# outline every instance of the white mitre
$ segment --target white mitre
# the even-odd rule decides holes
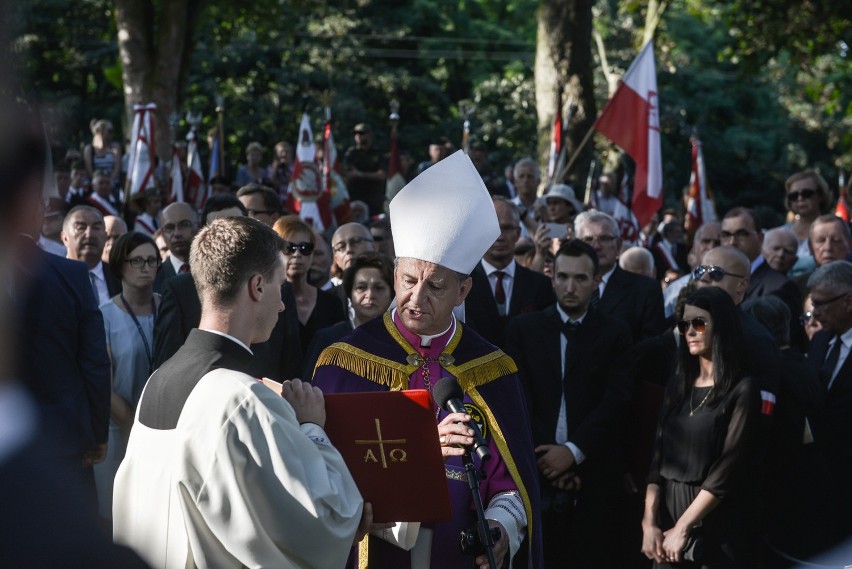
[[[405,186],[390,203],[389,210],[396,255],[431,262],[468,276],[501,233],[493,202],[479,174],[466,154],[460,150],[427,169]]]

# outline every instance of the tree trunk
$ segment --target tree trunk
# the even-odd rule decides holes
[[[546,164],[550,146],[552,126],[560,88],[565,110],[570,102],[577,104],[577,112],[567,125],[567,136],[564,142],[569,160],[577,150],[583,138],[594,123],[596,116],[596,107],[594,98],[591,44],[592,26],[592,0],[542,0],[537,13],[538,26],[535,65],[535,81],[538,122],[538,143],[540,163]],[[590,140],[565,180],[573,186],[580,200],[584,190],[586,177],[593,154],[593,145]]]
[[[119,51],[121,60],[128,131],[133,119],[133,104],[154,102],[158,107],[155,114],[156,152],[161,160],[170,160],[172,153],[171,146],[173,142],[169,121],[170,115],[180,110],[183,101],[194,42],[193,32],[206,0],[171,0],[158,4],[162,7],[157,10],[151,0],[115,0]]]

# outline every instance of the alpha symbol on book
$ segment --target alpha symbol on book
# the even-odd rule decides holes
[[[406,444],[406,439],[382,439],[381,424],[380,419],[374,418],[377,438],[375,439],[356,439],[355,443],[359,445],[370,445],[363,458],[364,462],[372,462],[376,463],[381,462],[383,468],[388,469],[388,456],[391,462],[407,462],[407,455],[406,451],[398,446]],[[377,446],[379,458],[377,458],[375,451]]]

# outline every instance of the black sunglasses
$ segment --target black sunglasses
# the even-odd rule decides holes
[[[677,321],[677,330],[683,335],[685,336],[691,326],[697,334],[702,334],[706,331],[707,325],[706,319],[702,317],[699,317],[689,320],[682,319]]]
[[[312,243],[308,242],[303,242],[297,243],[287,242],[284,247],[284,254],[289,256],[295,254],[297,250],[301,255],[305,256],[309,255],[313,252],[315,247]]]
[[[787,199],[790,201],[797,201],[800,197],[803,199],[808,199],[812,198],[816,194],[816,190],[812,189],[802,189],[804,190],[789,192],[787,195]]]
[[[721,267],[717,266],[710,266],[700,265],[694,269],[693,274],[694,280],[700,280],[704,274],[708,275],[712,281],[719,282],[726,276],[730,276],[738,278],[747,278],[743,275],[740,275],[728,272]]]

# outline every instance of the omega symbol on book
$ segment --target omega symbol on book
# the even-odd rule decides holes
[[[364,445],[378,446],[379,454],[381,460],[382,468],[387,469],[387,456],[389,456],[391,462],[407,462],[407,454],[405,450],[396,446],[406,444],[406,439],[382,439],[380,419],[375,418],[377,438],[373,439],[362,440],[356,439],[355,444]],[[365,463],[370,462],[379,463],[373,448],[368,448],[364,458]],[[390,447],[386,457],[385,447]]]

